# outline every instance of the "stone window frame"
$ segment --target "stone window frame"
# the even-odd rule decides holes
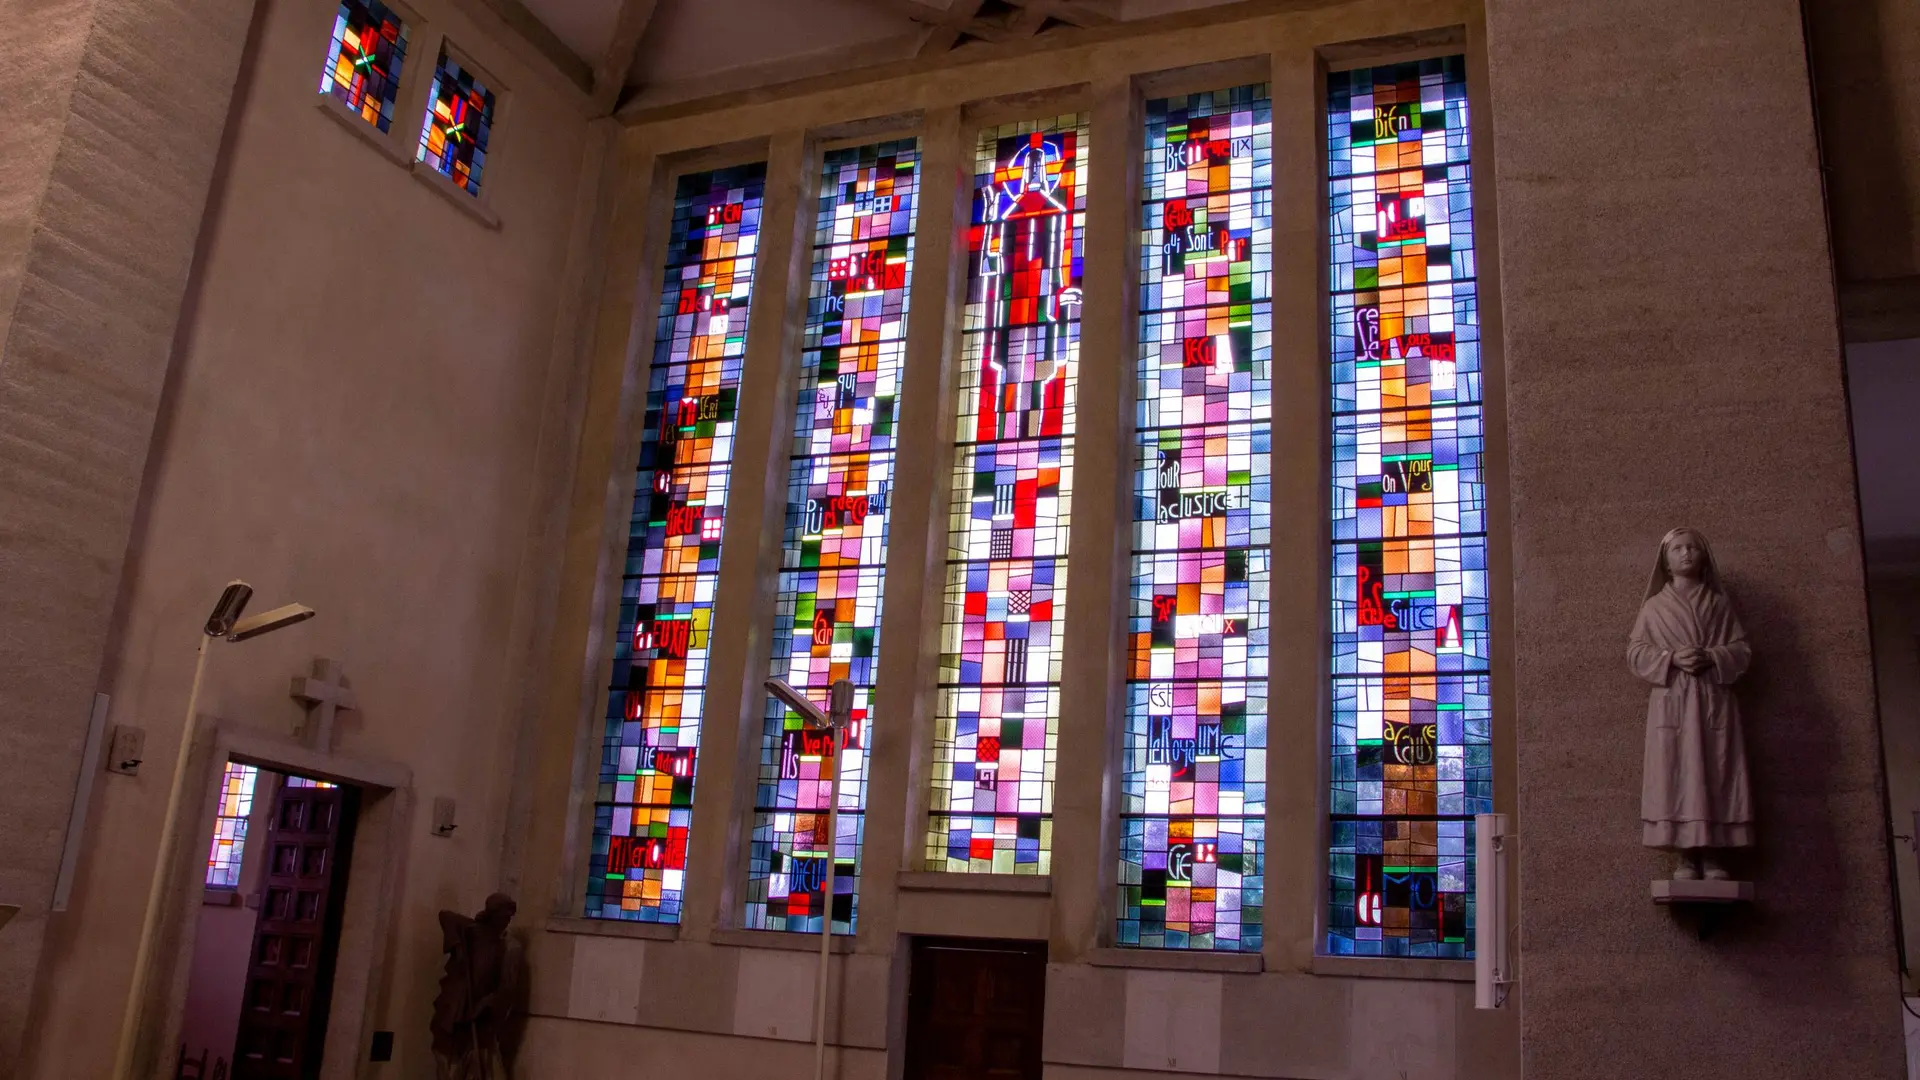
[[[1072,938],[1068,956],[1110,966],[1461,981],[1471,979],[1472,961],[1325,956],[1329,748],[1327,507],[1331,447],[1326,433],[1325,79],[1329,71],[1462,53],[1468,58],[1476,163],[1477,248],[1489,255],[1482,262],[1489,512],[1496,522],[1507,516],[1492,141],[1487,130],[1484,24],[1470,18],[1436,31],[1386,32],[1390,15],[1365,20],[1384,31],[1335,42],[1274,39],[1266,50],[1217,35],[1216,44],[1173,52],[1194,62],[1167,68],[1154,59],[1124,60],[1121,71],[1096,74],[1084,67],[1045,75],[998,98],[951,90],[905,116],[836,122],[829,106],[791,122],[755,117],[739,121],[742,103],[717,105],[709,115],[735,121],[711,126],[684,123],[685,110],[665,109],[658,126],[671,131],[651,146],[642,135],[634,168],[608,188],[609,198],[646,209],[643,221],[611,251],[615,272],[631,270],[641,285],[624,298],[652,296],[662,259],[658,223],[668,218],[660,193],[681,173],[747,160],[768,160],[768,219],[762,233],[762,274],[784,262],[796,262],[811,242],[811,213],[778,220],[782,208],[812,208],[821,147],[855,132],[909,133],[920,139],[929,181],[943,168],[968,172],[980,128],[1002,121],[1084,109],[1093,113],[1088,226],[1089,286],[1097,245],[1120,267],[1119,295],[1127,296],[1137,280],[1139,116],[1147,97],[1267,81],[1275,104],[1274,564],[1283,552],[1314,551],[1311,567],[1284,608],[1278,591],[1284,575],[1275,574],[1270,662],[1266,946],[1260,955],[1112,948],[1117,897],[1118,808],[1101,788],[1120,763],[1121,721],[1112,712],[1124,692],[1117,665],[1108,676],[1105,656],[1078,622],[1106,622],[1113,654],[1123,657],[1128,551],[1089,568],[1076,541],[1071,556],[1079,611],[1103,607],[1108,617],[1069,621],[1078,652],[1092,656],[1078,681],[1102,690],[1066,710],[1099,714],[1101,773],[1082,785],[1092,792],[1100,820],[1079,841],[1055,835],[1058,867],[1044,891],[997,885],[992,876],[924,873],[917,854],[927,821],[926,745],[932,741],[932,667],[923,654],[919,666],[900,659],[903,653],[937,651],[953,386],[958,374],[959,320],[964,305],[966,180],[957,194],[949,266],[932,273],[928,228],[937,228],[944,189],[923,191],[902,432],[913,432],[914,401],[939,397],[936,432],[902,436],[898,491],[910,483],[907,458],[934,457],[931,530],[939,535],[922,542],[904,500],[898,500],[889,557],[889,596],[899,596],[902,574],[921,581],[922,626],[903,631],[915,619],[883,617],[883,633],[893,637],[875,694],[876,719],[883,714],[870,762],[868,833],[863,845],[863,889],[890,894],[877,916],[873,895],[865,896],[855,951],[889,947],[881,939],[919,931],[937,902],[989,896],[1005,909],[1024,912],[1013,921]],[[609,609],[605,574],[621,555],[610,517],[596,570],[580,728],[551,928],[559,932],[785,947],[759,939],[794,935],[739,930],[751,839],[737,826],[757,769],[760,704],[756,696],[771,624],[772,587],[751,599],[753,570],[722,566],[722,595],[733,588],[752,613],[733,638],[730,671],[716,650],[702,755],[723,763],[731,782],[717,782],[709,764],[697,797],[683,923],[646,931],[579,918],[592,800],[581,794],[598,762],[595,709]],[[1514,808],[1510,605],[1493,606],[1495,807],[1512,814]],[[1096,350],[1118,348],[1125,361],[1115,370],[1130,377],[1136,318],[1129,302],[1123,316],[1087,319],[1082,346],[1082,471],[1099,454],[1085,429],[1089,414],[1122,402],[1089,403],[1087,385],[1100,374]],[[1088,488],[1113,481],[1112,511],[1097,516],[1104,525],[1127,513],[1133,435],[1130,378],[1122,380],[1125,419],[1106,433],[1119,440],[1120,468],[1076,478],[1076,536],[1094,536]],[[797,362],[800,318],[762,300],[748,357],[770,353],[780,388],[773,393],[776,422],[791,410],[789,364]],[[632,495],[624,489],[636,367],[644,369],[652,332],[637,317],[619,349],[625,365],[609,509]],[[785,443],[776,436],[764,463],[769,467],[768,503],[739,509],[775,532],[783,510]],[[1508,540],[1497,528],[1488,557],[1496,582],[1511,582]],[[1102,149],[1121,148],[1122,184],[1101,176]],[[1063,777],[1071,753],[1069,733],[1077,725],[1063,713],[1060,758]],[[740,477],[760,478],[755,460],[736,450]],[[889,755],[880,744],[905,729],[911,744]],[[701,144],[701,133],[743,135],[733,143]],[[1089,587],[1089,571],[1114,575],[1110,588]],[[1285,747],[1313,745],[1311,769]],[[940,394],[927,393],[935,367],[942,373]],[[741,710],[743,730],[721,734]],[[777,541],[758,543],[777,563]],[[1280,326],[1304,327],[1283,343]],[[1317,512],[1282,515],[1280,504]]]

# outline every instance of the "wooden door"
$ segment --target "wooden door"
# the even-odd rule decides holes
[[[305,1080],[318,1075],[358,793],[352,788],[280,785],[263,849],[267,860],[237,1042],[233,1080]]]
[[[915,938],[912,949],[908,1010],[906,1080],[1040,1080],[1047,958],[1044,943],[931,938]]]

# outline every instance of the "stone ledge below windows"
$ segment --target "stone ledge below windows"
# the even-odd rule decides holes
[[[680,927],[673,924],[651,923],[624,920],[563,917],[550,917],[544,925],[548,932],[555,933],[632,938],[652,940],[678,940]]]
[[[341,102],[331,93],[321,93],[317,99],[317,105],[328,115],[338,121],[350,131],[367,142],[395,164],[405,167],[410,165],[405,152],[390,132],[382,132],[358,113]]]
[[[1181,971],[1257,974],[1263,970],[1263,957],[1257,953],[1235,953],[1177,949],[1125,948],[1097,948],[1087,953],[1087,962],[1095,966]]]
[[[741,929],[715,929],[709,939],[714,944],[750,948],[765,948],[812,952],[818,953],[820,946],[820,934]],[[836,954],[851,954],[855,948],[853,936],[836,934],[832,939],[831,951]]]
[[[1333,956],[1317,955],[1312,960],[1309,970],[1313,975],[1395,979],[1413,981],[1473,982],[1476,976],[1473,961],[1394,957]]]
[[[972,874],[931,871],[900,871],[896,877],[897,889],[914,891],[985,892],[1018,894],[1051,895],[1051,877],[1042,875]]]

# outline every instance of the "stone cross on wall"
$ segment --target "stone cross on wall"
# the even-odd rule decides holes
[[[334,721],[339,709],[357,709],[357,700],[337,661],[317,657],[313,662],[311,676],[297,676],[292,679],[290,694],[308,708],[308,719],[301,732],[302,737],[313,749],[330,754]]]

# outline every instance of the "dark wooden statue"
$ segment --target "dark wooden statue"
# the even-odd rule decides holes
[[[511,897],[496,893],[488,897],[482,910],[472,918],[446,909],[439,913],[447,962],[430,1027],[438,1080],[507,1080],[512,1031],[519,1017],[523,962],[520,946],[506,933],[517,908]]]

